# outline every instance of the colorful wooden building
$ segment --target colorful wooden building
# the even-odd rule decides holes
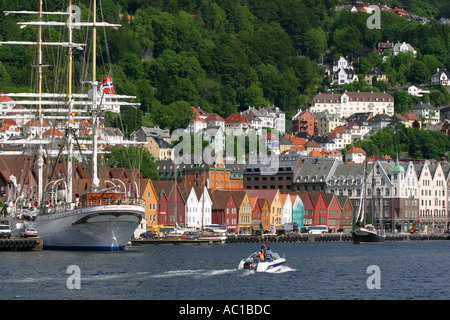
[[[217,190],[212,190],[210,194],[211,194],[212,206],[212,223],[214,224],[225,225],[228,233],[237,233],[238,229],[238,207],[231,192],[224,192]]]
[[[315,191],[313,192],[309,192],[312,202],[314,206],[313,217],[313,224],[311,225],[327,225],[327,204],[325,200],[321,191]]]

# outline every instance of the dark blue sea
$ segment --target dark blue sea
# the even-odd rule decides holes
[[[237,269],[239,261],[259,249],[259,244],[238,244],[187,246],[153,246],[129,247],[119,252],[82,252],[60,251],[20,252],[0,252],[0,299],[7,300],[208,300],[409,300],[447,300],[450,296],[450,241],[403,241],[372,245],[355,245],[349,242],[305,243],[286,243],[272,244],[272,250],[285,256],[287,261],[279,273],[269,274]]]

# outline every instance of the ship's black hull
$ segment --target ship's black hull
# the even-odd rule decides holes
[[[354,244],[371,244],[384,243],[385,237],[382,236],[375,233],[370,232],[362,234],[358,234],[353,231],[352,234],[352,239]]]

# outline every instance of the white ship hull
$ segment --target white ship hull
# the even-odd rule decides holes
[[[124,249],[130,240],[135,230],[141,221],[144,214],[145,208],[134,205],[107,205],[103,206],[96,206],[44,215],[37,215],[34,221],[28,221],[27,225],[35,228],[38,232],[38,236],[43,238],[44,249],[77,250],[92,250],[115,251]]]

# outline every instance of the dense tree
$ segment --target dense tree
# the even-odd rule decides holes
[[[140,147],[122,147],[120,148],[109,148],[105,151],[109,151],[102,156],[102,163],[101,165],[109,167],[120,168],[134,169],[139,168],[141,173],[144,178],[148,178],[152,180],[159,180],[159,176],[154,162],[151,158],[151,156],[148,150],[144,148]]]
[[[333,0],[249,0],[245,1],[222,0],[187,1],[183,0],[104,0],[98,17],[122,25],[119,29],[106,29],[107,40],[103,39],[103,32],[98,32],[97,78],[101,79],[106,74],[112,74],[116,93],[136,95],[142,112],[149,113],[154,124],[171,128],[186,123],[189,114],[184,106],[200,106],[208,111],[214,111],[225,117],[250,105],[275,104],[290,116],[297,108],[305,106],[317,92],[327,89],[329,84],[319,64],[332,62],[330,56],[347,56],[354,61],[357,73],[361,75],[373,68],[377,68],[386,73],[390,83],[375,82],[371,88],[361,82],[345,86],[345,90],[376,91],[387,91],[388,87],[407,84],[428,84],[430,76],[439,68],[450,68],[450,26],[433,22],[423,25],[388,12],[381,12],[382,29],[368,29],[366,25],[368,14],[335,9],[343,1]],[[0,46],[0,91],[32,90],[37,74],[30,75],[29,65],[36,64],[35,48],[20,46]],[[443,17],[449,18],[450,8],[443,0],[386,0],[381,2],[393,7],[403,7],[417,14],[436,19]],[[30,27],[21,29],[15,23],[21,19],[15,15],[0,15],[0,40],[18,40],[35,41],[37,29]],[[65,83],[53,80],[55,72],[64,73],[64,68],[57,70],[65,54],[46,47],[43,61],[50,66],[44,70],[46,91],[63,91]],[[417,57],[402,53],[394,57],[370,52],[379,41],[410,42],[418,52]],[[37,10],[37,2],[19,0],[14,2],[0,1],[0,10]],[[449,94],[436,87],[425,99],[435,106],[449,104]],[[405,112],[417,102],[399,93],[396,97],[396,112]],[[79,61],[85,52],[75,52],[76,80],[87,81],[78,72],[87,72]],[[44,28],[44,39],[63,39],[67,36],[60,30]],[[83,20],[88,18],[89,1],[81,0],[75,3],[82,9]],[[125,112],[128,134],[139,122]],[[47,7],[57,9],[63,6],[58,0],[48,0]],[[86,33],[74,30],[75,40],[84,42]],[[85,87],[77,82],[75,92]],[[182,108],[178,115],[172,112],[178,107]],[[111,125],[119,124],[113,116]]]
[[[407,128],[403,125],[394,121],[392,125],[379,130],[376,134],[372,135],[370,140],[356,142],[356,146],[364,148],[370,154],[386,154],[394,158],[397,154],[402,153],[407,157],[416,158],[422,158],[440,160],[450,149],[450,137],[439,131],[432,131],[411,127]]]

